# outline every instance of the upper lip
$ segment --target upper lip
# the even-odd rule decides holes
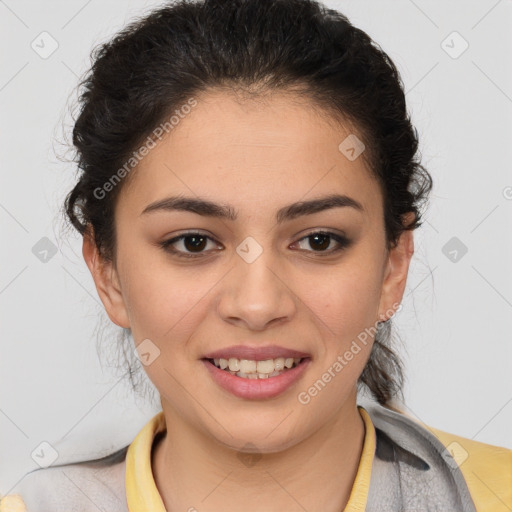
[[[231,358],[260,361],[282,357],[287,358],[302,358],[311,357],[309,354],[296,350],[275,345],[261,346],[253,347],[255,346],[237,345],[210,352],[203,357],[206,359],[227,359]]]

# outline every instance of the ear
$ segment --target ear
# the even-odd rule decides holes
[[[129,328],[130,324],[121,289],[117,272],[113,263],[105,260],[100,254],[94,241],[92,228],[83,235],[82,254],[93,278],[99,296],[111,321],[120,327]]]
[[[404,230],[400,236],[396,246],[389,250],[383,280],[380,303],[379,304],[379,321],[385,321],[390,318],[402,300],[407,278],[410,263],[414,250],[413,230]],[[415,215],[411,212],[404,217],[404,225],[408,225]]]

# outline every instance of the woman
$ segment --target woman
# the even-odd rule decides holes
[[[365,34],[337,12],[307,0],[209,0],[168,4],[123,30],[96,52],[94,64],[84,83],[73,138],[82,175],[65,201],[68,218],[83,236],[83,255],[110,320],[131,332],[142,365],[161,396],[162,411],[143,428],[129,446],[103,459],[42,469],[25,476],[18,491],[29,510],[278,511],[509,510],[512,505],[512,451],[465,439],[417,423],[395,407],[402,381],[401,363],[388,345],[391,319],[399,309],[414,248],[413,232],[421,223],[422,207],[431,188],[431,178],[417,159],[418,138],[407,114],[401,79],[389,57]],[[358,392],[367,389],[375,400],[363,406],[358,400]]]

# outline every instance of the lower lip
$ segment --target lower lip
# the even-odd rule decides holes
[[[203,359],[202,361],[217,384],[234,395],[241,398],[248,399],[263,399],[275,397],[283,393],[299,380],[311,362],[311,358],[305,358],[295,367],[284,372],[280,375],[263,379],[251,379],[239,377],[217,367],[208,361]]]

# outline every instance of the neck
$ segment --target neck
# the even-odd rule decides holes
[[[344,509],[348,501],[361,456],[365,432],[364,424],[356,405],[355,392],[331,421],[306,439],[282,451],[262,454],[245,454],[242,458],[239,452],[223,445],[187,423],[167,403],[161,401],[168,431],[153,444],[152,463],[153,473],[157,487],[168,512],[206,509],[210,512],[227,512],[243,510],[250,512],[262,511],[271,512],[284,510],[338,512]]]

